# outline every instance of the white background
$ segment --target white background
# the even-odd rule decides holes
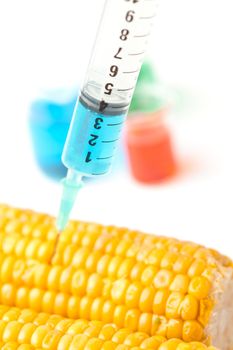
[[[218,249],[224,253],[233,256],[233,239],[232,192],[233,166],[232,153],[233,149],[232,126],[233,111],[232,90],[233,72],[232,35],[233,31],[232,10],[232,0],[161,0],[149,52],[164,84],[173,91],[183,91],[185,105],[172,113],[169,120],[179,161],[184,165],[185,169],[179,176],[161,185],[150,186],[140,185],[124,170],[115,171],[112,175],[97,182],[89,182],[80,194],[73,212],[73,217],[85,220],[130,227],[161,235],[169,235],[188,240],[193,240]],[[0,201],[22,207],[28,207],[56,215],[59,204],[61,189],[59,184],[50,180],[39,171],[33,156],[28,129],[28,107],[32,99],[39,95],[42,90],[57,86],[68,89],[75,88],[81,83],[90,53],[96,28],[103,4],[103,0],[66,0],[62,1],[40,0],[0,0]]]

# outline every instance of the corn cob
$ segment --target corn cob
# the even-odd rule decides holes
[[[119,329],[115,324],[106,324],[100,321],[74,320],[63,318],[57,315],[51,315],[44,313],[37,313],[28,309],[23,310],[13,307],[0,306],[0,340],[6,349],[22,349],[26,350],[39,348],[52,350],[55,349],[60,350],[91,349],[96,350],[100,349],[107,350],[125,350],[138,349],[171,350],[176,348],[180,350],[211,349],[201,343],[193,342],[187,344],[177,339],[170,339],[168,342],[163,336],[157,336],[149,337],[147,333],[138,332],[132,333],[128,328]]]
[[[198,341],[208,342],[211,337],[215,344],[228,344],[222,350],[228,349],[233,341],[226,325],[217,324],[217,314],[221,316],[221,307],[227,298],[224,317],[231,318],[233,313],[229,290],[232,294],[232,261],[215,251],[192,243],[179,241],[175,239],[152,236],[125,229],[119,229],[113,226],[105,227],[100,225],[80,222],[71,222],[67,229],[61,234],[55,255],[51,262],[57,233],[54,227],[54,219],[46,215],[0,205],[0,302],[7,305],[53,313],[76,319],[98,320],[107,323],[114,322],[117,327],[125,327],[134,332],[142,332],[152,336],[161,336],[167,339],[180,338],[187,342]]]

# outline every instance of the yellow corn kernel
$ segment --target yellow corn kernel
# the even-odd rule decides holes
[[[62,263],[65,267],[66,266],[70,265],[73,259],[73,257],[76,251],[76,247],[73,245],[66,245],[63,253],[63,259]]]
[[[167,327],[167,331],[166,335],[167,339],[175,338],[182,339],[183,321],[181,320],[170,319],[168,322]]]
[[[89,339],[85,346],[85,350],[98,350],[102,349],[103,342],[104,341],[98,338],[91,338],[93,339]]]
[[[22,327],[19,332],[18,337],[18,342],[21,344],[30,344],[32,335],[36,329],[36,325],[32,323],[25,323],[27,324],[23,324]]]
[[[3,261],[0,266],[1,267],[0,274],[1,282],[3,283],[7,283],[11,277],[14,266],[15,261],[14,257],[11,256],[7,256]]]
[[[207,348],[207,346],[199,342],[191,342],[190,344],[191,350],[206,350]]]
[[[131,271],[130,276],[131,280],[136,281],[142,280],[141,279],[142,274],[145,269],[145,264],[142,262],[137,262],[133,267]],[[143,284],[143,281],[142,282]]]
[[[168,251],[163,257],[161,261],[160,266],[161,268],[171,270],[173,269],[173,265],[174,265],[178,257],[179,256],[177,252]]]
[[[156,274],[156,276],[154,278],[153,283],[156,289],[159,289],[168,288],[172,281],[174,276],[173,272],[168,270],[162,269]]]
[[[167,300],[170,294],[167,288],[162,290],[158,290],[155,294],[155,296],[153,302],[153,310],[154,314],[160,315],[164,315],[165,313]]]
[[[17,349],[18,350],[34,350],[34,347],[28,344],[23,344],[19,345],[20,346],[16,345],[18,346]]]
[[[42,347],[42,344],[44,339],[46,335],[50,330],[50,328],[44,325],[40,325],[42,326],[38,326],[32,335],[31,340],[31,344],[35,347]]]
[[[198,276],[200,276],[206,267],[206,263],[205,260],[201,259],[195,259],[189,268],[188,272],[188,276],[191,278]]]
[[[185,320],[193,320],[197,319],[199,309],[199,305],[198,301],[194,296],[190,295],[186,295],[182,301],[179,307],[179,313],[182,319]]]
[[[126,296],[126,291],[128,290],[130,283],[127,279],[120,279],[113,283],[113,286],[111,292],[111,296],[114,303],[119,304],[124,304]]]
[[[40,312],[35,318],[33,322],[36,326],[43,325],[47,322],[49,318],[49,314]]]
[[[103,255],[98,262],[97,267],[97,273],[98,273],[102,276],[107,276],[108,274],[108,267],[111,260],[111,256],[109,255]]]
[[[141,332],[134,332],[136,333],[132,333],[126,337],[125,341],[124,339],[124,344],[132,347],[141,345],[141,343],[146,339],[150,337],[145,333]]]
[[[62,350],[69,349],[70,344],[71,345],[73,338],[71,335],[67,334],[63,335],[60,339],[60,340],[58,344],[57,350]]]
[[[92,251],[94,252],[89,253],[89,254],[85,263],[85,269],[90,272],[93,273],[97,270],[96,269],[97,264],[101,257],[102,256],[100,252],[98,251]],[[77,252],[77,247],[76,250]]]
[[[21,311],[21,315],[19,316],[18,321],[22,323],[28,323],[32,322],[36,319],[37,315],[38,314],[34,311],[27,309],[25,309]]]
[[[108,276],[112,278],[116,278],[117,274],[118,274],[119,268],[124,260],[122,257],[118,256],[113,256],[108,266]]]
[[[103,323],[99,321],[91,321],[90,323],[89,321],[88,327],[84,330],[83,334],[87,335],[89,338],[96,337],[98,336],[103,326]]]
[[[214,301],[210,299],[204,299],[200,300],[199,312],[198,321],[204,326],[206,326],[207,325],[211,315],[211,312],[214,306]]]
[[[177,346],[182,342],[180,339],[171,339],[167,341],[162,343],[159,347],[158,349],[161,350],[177,350]]]
[[[75,335],[79,333],[83,333],[86,328],[88,327],[89,323],[88,321],[83,319],[83,320],[82,319],[75,321],[69,328],[68,327],[67,334],[71,335]]]
[[[117,272],[117,278],[128,278],[130,276],[131,272],[132,269],[135,264],[135,260],[132,258],[125,258],[122,262]]]
[[[102,317],[102,312],[104,304],[104,299],[100,298],[95,298],[91,306],[91,312],[90,310],[91,319],[94,320],[100,320]]]
[[[128,335],[132,334],[132,331],[130,329],[126,328],[121,328],[123,329],[119,329],[114,335],[113,334],[112,341],[118,344],[120,344],[124,343],[124,342]]]
[[[83,270],[79,270],[75,272],[72,279],[72,294],[82,296],[84,296],[86,292],[86,288],[88,280],[88,275],[87,271]]]
[[[102,346],[101,350],[115,350],[118,345],[117,344],[112,342],[113,341],[106,341]]]
[[[189,269],[190,269],[190,265],[192,264],[193,259],[192,257],[188,255],[182,254],[183,255],[179,255],[175,262],[173,266],[173,271],[178,274],[186,274]]]
[[[73,319],[77,319],[79,315],[79,312],[80,298],[75,296],[70,296],[67,303],[67,315],[68,317]]]
[[[70,345],[69,350],[80,350],[85,348],[85,346],[87,343],[89,339],[88,336],[87,336],[83,334],[77,334],[73,339]]]
[[[139,309],[143,312],[152,312],[153,307],[153,303],[155,295],[155,291],[153,287],[149,286],[145,288],[144,287],[140,295],[139,304]]]
[[[143,332],[149,334],[154,334],[153,332],[152,325],[153,319],[153,315],[150,313],[142,313],[139,318],[138,329],[138,331]]]
[[[1,321],[2,317],[4,317],[5,314],[11,310],[11,308],[9,306],[3,305],[0,304],[0,319]],[[0,207],[1,209],[1,205]]]
[[[133,310],[129,310],[126,312],[124,326],[132,331],[136,331],[138,328],[139,319],[140,315],[140,311],[137,309],[131,309]]]
[[[81,297],[80,303],[80,307],[79,312],[80,318],[87,319],[89,319],[90,312],[92,304],[92,299],[91,299],[86,296],[85,295],[82,299]]]
[[[179,274],[175,276],[172,282],[169,287],[170,291],[184,293],[182,294],[186,294],[189,286],[189,279],[187,275]]]
[[[86,263],[88,257],[90,252],[88,248],[84,247],[81,247],[77,249],[75,254],[74,255],[71,263],[73,267],[77,269],[81,269],[85,267]]]
[[[120,241],[120,239],[118,238],[114,238],[110,240],[109,240],[106,245],[105,248],[105,252],[106,254],[115,255],[120,255],[121,257],[121,254],[115,254],[116,249]]]
[[[42,301],[43,297],[43,291],[41,289],[35,288],[31,288],[33,289],[29,290],[28,301],[29,306],[32,310],[39,311],[41,310]]]
[[[145,267],[141,275],[141,280],[142,284],[146,286],[150,286],[152,283],[156,274],[157,274],[158,270],[159,269],[153,266],[148,266],[146,267]]]
[[[94,273],[88,278],[86,290],[87,295],[94,298],[102,294],[103,285],[103,281],[101,277],[96,273]]]
[[[18,336],[19,333],[22,327],[22,325],[16,321],[10,321],[6,326],[4,330],[4,332],[2,336],[2,340],[5,342],[13,342],[17,340]]]
[[[112,322],[112,317],[113,319],[112,315],[114,314],[115,306],[115,305],[111,300],[107,300],[106,302],[105,300],[102,311],[102,315],[101,320],[106,323],[108,323]]]
[[[144,258],[146,258],[145,260],[147,264],[150,264],[154,266],[160,267],[161,261],[163,257],[166,254],[166,250],[164,249],[153,249],[149,254],[149,255]],[[144,260],[143,258],[142,260]]]
[[[57,293],[53,291],[45,291],[43,295],[42,302],[42,309],[44,312],[51,313],[54,311],[54,306]],[[26,292],[25,294],[25,299],[26,297]],[[25,303],[26,305],[26,302]]]
[[[119,305],[117,306],[116,307],[114,311],[113,320],[113,322],[119,327],[124,327],[126,314],[128,310],[126,306],[124,305]]]
[[[0,286],[0,302],[5,305],[9,306],[13,306],[14,304],[15,297],[16,293],[16,289],[13,285],[9,284],[2,284],[4,285]]]
[[[63,334],[63,333],[60,332],[55,330],[52,330],[48,332],[44,338],[42,344],[42,348],[46,350],[56,350],[59,342]]]
[[[2,350],[14,350],[18,349],[18,343],[16,342],[6,342],[8,343],[4,343],[1,347]]]
[[[210,291],[211,285],[207,278],[202,276],[196,276],[191,279],[189,286],[189,293],[198,299],[198,300],[206,298],[209,295]]]
[[[98,336],[101,339],[105,341],[108,340],[112,339],[113,336],[117,330],[117,326],[114,324],[107,324],[103,326]]]
[[[166,340],[164,337],[158,336],[153,336],[151,337],[146,339],[141,343],[140,348],[143,349],[152,349],[157,350],[162,343]]]
[[[166,309],[165,313],[167,318],[174,318],[179,319],[180,315],[180,306],[183,300],[184,300],[184,296],[182,293],[176,292],[172,292],[169,296],[166,303]]]
[[[17,320],[21,312],[20,311],[18,308],[10,308],[6,310],[5,310],[4,314],[2,314],[1,318],[3,319],[1,320],[8,322]]]
[[[125,257],[126,254],[132,243],[131,240],[126,240],[122,239],[124,240],[120,240],[115,250],[116,255],[118,255],[124,257]]]
[[[166,317],[162,316],[161,316],[158,318],[157,316],[153,315],[154,321],[154,327],[155,325],[155,328],[157,323],[157,328],[156,332],[153,333],[161,336],[166,337],[167,329],[167,321]]]
[[[62,272],[60,276],[59,286],[59,290],[64,293],[70,293],[71,289],[71,285],[74,272],[73,267],[71,266],[66,268],[62,271]]]
[[[203,338],[203,329],[199,322],[195,320],[191,320],[189,321],[184,321],[182,337],[184,341],[188,342],[195,341],[201,341]]]
[[[47,286],[48,290],[53,290],[58,291],[60,279],[62,271],[62,267],[60,266],[52,266],[49,272],[47,282]]]
[[[51,328],[57,329],[56,330],[61,332],[66,333],[69,328],[73,323],[73,321],[69,319],[63,319],[62,317],[62,319],[57,322],[57,323],[52,326],[50,322]]]
[[[139,301],[142,291],[143,288],[140,282],[134,282],[130,284],[126,291],[125,296],[125,303],[127,307],[132,308],[138,308],[139,304]]]

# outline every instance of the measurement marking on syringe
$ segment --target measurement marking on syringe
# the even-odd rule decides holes
[[[151,19],[155,17],[157,15],[155,14],[154,14],[151,16],[139,17],[139,19]]]
[[[92,175],[97,175],[95,176],[102,175],[103,175],[107,173],[106,170],[105,172],[99,173],[92,173]]]
[[[136,87],[130,87],[132,88],[121,89],[117,89],[117,91],[129,91],[134,89]]]
[[[147,37],[151,34],[149,33],[145,33],[147,34],[135,35],[134,37],[136,38],[140,38]]]
[[[102,143],[112,143],[117,141],[120,139],[116,139],[112,140],[103,140]]]
[[[139,72],[139,69],[132,71],[124,71],[123,74],[131,74]]]
[[[118,122],[120,123],[107,124],[107,126],[114,126],[121,125],[125,122]]]
[[[113,155],[106,157],[100,157],[96,159],[98,160],[102,160],[109,159],[113,157]]]
[[[141,51],[143,52],[134,53],[130,53],[127,55],[131,56],[134,56],[141,55],[145,53],[145,51]]]

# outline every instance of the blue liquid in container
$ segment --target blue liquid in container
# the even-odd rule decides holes
[[[106,174],[110,170],[116,149],[121,130],[125,120],[126,116],[125,108],[121,108],[121,106],[111,106],[103,113],[90,107],[87,103],[83,102],[82,95],[77,103],[72,120],[71,126],[68,134],[62,157],[62,160],[65,166],[78,172],[84,176],[93,176]]]
[[[62,153],[72,116],[76,101],[76,98],[72,98],[66,102],[57,102],[45,99],[39,99],[33,102],[30,108],[29,123],[29,129],[32,141],[33,149],[36,160],[41,170],[50,177],[57,180],[63,178],[66,174],[67,170],[62,163],[61,158]]]

